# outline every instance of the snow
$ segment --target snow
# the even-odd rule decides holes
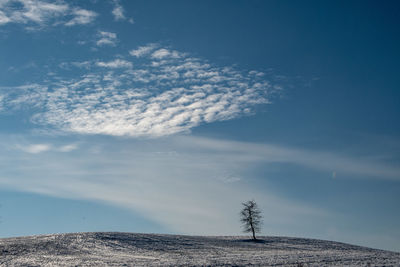
[[[279,237],[260,237],[260,241],[256,243],[245,237],[214,237],[127,233],[106,232],[102,233],[81,233],[61,234],[8,238],[0,239],[0,266],[224,266],[297,266],[302,263],[306,266],[400,266],[400,253],[373,249],[335,242],[310,239]]]

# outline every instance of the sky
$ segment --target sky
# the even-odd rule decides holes
[[[209,1],[99,1],[0,0],[0,237],[69,232],[110,231],[207,235],[242,235],[239,217],[242,202],[253,199],[260,205],[264,219],[261,235],[305,237],[339,241],[400,252],[400,93],[399,89],[400,35],[399,3],[395,1]]]

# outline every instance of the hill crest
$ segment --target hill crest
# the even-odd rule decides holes
[[[273,266],[277,265],[290,266],[342,266],[400,266],[400,253],[380,250],[330,241],[300,238],[282,237],[260,237],[260,242],[254,242],[242,236],[221,236],[217,237],[158,234],[149,234],[110,232],[92,232],[90,233],[77,233],[57,234],[7,238],[0,239],[0,266],[7,266],[95,266],[192,266],[246,266],[250,265],[263,266]]]

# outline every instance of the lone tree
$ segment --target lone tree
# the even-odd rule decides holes
[[[258,207],[257,203],[253,200],[242,203],[243,207],[243,208],[240,213],[240,220],[242,223],[244,232],[251,232],[253,237],[253,240],[256,241],[257,239],[255,235],[255,233],[257,233],[261,231],[262,217],[261,212]]]

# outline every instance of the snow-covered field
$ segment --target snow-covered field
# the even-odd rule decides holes
[[[400,253],[378,250],[341,243],[309,239],[278,237],[262,237],[260,242],[255,243],[244,237],[208,237],[149,234],[116,233],[77,233],[48,235],[0,239],[0,266],[159,266],[247,266],[251,265],[260,266],[400,266]]]

